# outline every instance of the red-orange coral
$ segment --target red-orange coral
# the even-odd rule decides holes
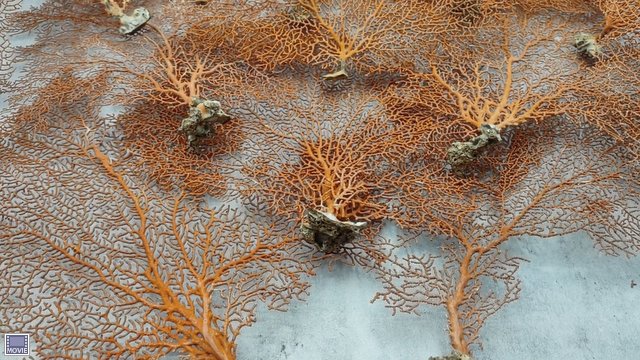
[[[146,180],[122,149],[114,148],[114,140],[101,133],[103,146],[94,141],[95,131],[80,117],[63,128],[50,128],[47,132],[4,140],[1,145],[0,176],[3,185],[0,194],[3,210],[0,220],[0,239],[5,249],[0,256],[4,275],[0,282],[3,289],[0,332],[29,331],[34,337],[41,356],[69,358],[160,358],[174,353],[197,359],[235,360],[235,340],[242,329],[254,321],[257,302],[266,302],[272,309],[284,309],[290,301],[304,295],[308,286],[304,278],[311,273],[308,261],[304,260],[307,250],[280,221],[266,222],[245,216],[229,206],[211,208],[179,191],[162,191]]]
[[[272,213],[290,216],[294,214],[301,215],[305,209],[314,208],[333,214],[340,220],[361,221],[375,221],[391,215],[387,205],[378,200],[388,191],[383,186],[394,174],[393,165],[415,143],[410,134],[400,127],[394,126],[386,119],[376,98],[361,94],[338,95],[334,97],[320,93],[317,88],[302,89],[292,98],[277,99],[273,108],[255,109],[256,125],[250,132],[250,147],[245,150],[255,160],[245,165],[246,185],[247,191],[267,195]]]
[[[588,232],[602,251],[615,255],[631,255],[639,253],[640,215],[638,206],[638,183],[628,181],[638,166],[627,157],[623,148],[596,132],[558,123],[530,132],[526,141],[540,141],[543,146],[529,149],[540,154],[539,162],[522,162],[517,157],[507,156],[508,165],[495,180],[479,182],[470,179],[470,184],[457,187],[468,191],[433,195],[429,183],[447,181],[447,178],[434,179],[417,171],[414,180],[407,178],[405,203],[409,227],[428,230],[430,234],[444,237],[442,261],[435,255],[413,254],[403,257],[387,256],[388,269],[379,273],[385,289],[375,297],[383,300],[395,311],[413,312],[423,305],[437,305],[446,307],[452,348],[469,355],[472,345],[479,343],[479,332],[487,319],[505,305],[517,299],[521,285],[515,274],[522,259],[510,256],[501,249],[503,244],[523,236],[551,237],[582,231]],[[487,280],[497,281],[501,288],[487,286]],[[436,208],[431,204],[434,199],[439,200]]]
[[[246,25],[245,38],[240,41],[245,58],[271,68],[284,64],[299,63],[319,65],[327,71],[325,78],[335,78],[348,76],[352,66],[368,72],[397,68],[412,62],[413,55],[418,51],[435,51],[446,44],[442,39],[464,22],[464,18],[454,16],[448,3],[435,2],[372,0],[353,1],[335,0],[328,1],[302,0],[273,10],[270,17],[251,22]]]
[[[33,38],[33,43],[14,49],[23,74],[18,80],[4,63],[9,47],[1,37],[0,89],[8,91],[6,110],[2,110],[0,149],[0,241],[6,248],[0,256],[0,271],[10,274],[1,280],[0,333],[18,329],[34,333],[39,357],[84,358],[156,358],[177,355],[206,359],[233,359],[238,331],[253,322],[258,300],[280,309],[306,292],[314,259],[347,259],[378,274],[385,288],[379,295],[396,311],[413,311],[426,304],[443,306],[447,310],[452,347],[467,355],[480,340],[480,331],[487,318],[517,297],[521,285],[515,274],[521,261],[503,252],[504,244],[520,236],[550,237],[583,230],[593,236],[599,249],[610,255],[635,255],[640,249],[638,186],[639,133],[638,18],[634,1],[606,0],[407,0],[224,0],[163,2],[108,0],[104,1],[46,0],[42,6],[14,14],[15,0],[0,0],[0,10],[12,10],[11,18],[0,15],[0,32]],[[397,243],[378,234],[383,225],[393,222],[413,236],[423,233],[441,241],[442,254],[395,254]],[[492,139],[476,137],[462,144],[491,144],[465,173],[453,175],[443,163],[451,143],[494,130]],[[148,8],[153,18],[133,34],[121,36],[117,18],[135,5]],[[222,121],[204,122],[219,101]],[[314,241],[327,254],[317,255],[302,239]],[[362,241],[355,236],[367,224]]]

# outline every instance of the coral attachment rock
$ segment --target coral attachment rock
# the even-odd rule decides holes
[[[585,33],[579,33],[575,38],[573,46],[577,49],[579,54],[583,57],[589,60],[596,60],[602,52],[601,46],[597,43],[597,39],[592,35]]]
[[[305,8],[301,6],[293,6],[286,11],[286,15],[293,21],[297,23],[302,23],[308,21],[313,18],[313,15]]]
[[[449,355],[434,357],[429,357],[429,360],[472,360],[472,359],[469,355],[463,354],[459,352],[455,352]]]
[[[496,126],[488,124],[483,124],[479,130],[481,134],[476,136],[469,141],[461,142],[454,142],[447,151],[447,162],[453,169],[457,169],[475,160],[480,150],[490,144],[501,141],[500,131]]]
[[[322,76],[324,79],[331,80],[335,80],[347,78],[350,76],[346,70],[346,65],[345,61],[341,61],[338,70],[335,71],[331,73],[326,74]]]
[[[124,13],[125,8],[128,1],[125,1],[122,6],[118,4],[113,0],[103,0],[107,13],[115,17],[119,18],[121,25],[119,29],[119,32],[124,35],[132,34],[148,22],[150,18],[150,13],[146,8],[142,7],[136,8],[130,16]]]
[[[193,98],[189,112],[189,116],[182,121],[179,131],[183,132],[187,137],[189,145],[195,145],[200,139],[214,135],[216,125],[225,123],[232,118],[222,110],[220,102],[216,101],[205,100],[198,98]]]
[[[147,23],[150,18],[150,14],[148,10],[144,7],[140,7],[135,9],[131,15],[124,15],[120,17],[120,21],[121,25],[118,31],[122,34],[130,34],[134,32]]]
[[[368,225],[367,222],[361,222],[339,221],[333,214],[311,209],[305,211],[305,221],[301,226],[301,232],[305,240],[314,244],[322,251],[326,253],[333,253],[338,251],[342,245],[351,241],[358,235],[359,231],[363,229]]]

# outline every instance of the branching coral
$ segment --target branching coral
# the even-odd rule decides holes
[[[328,71],[323,77],[330,79],[349,76],[348,67],[352,66],[369,72],[402,67],[413,62],[412,55],[418,49],[433,51],[439,46],[446,46],[445,42],[440,40],[458,25],[459,19],[452,15],[446,3],[436,2],[428,3],[417,1],[398,2],[385,0],[345,1],[341,0],[324,1],[312,0],[293,1],[289,7],[281,7],[273,11],[273,17],[247,24],[246,37],[241,43],[246,58],[260,63],[269,68],[296,62],[319,65]]]
[[[422,184],[434,182],[418,172],[415,180],[407,182],[407,218],[416,222],[414,226],[426,229],[432,234],[445,237],[442,258],[427,254],[411,254],[401,258],[389,256],[387,261],[388,269],[379,273],[385,289],[375,297],[384,300],[393,311],[413,312],[423,305],[444,306],[448,314],[449,332],[453,349],[463,354],[469,354],[473,345],[478,343],[480,330],[488,318],[505,305],[517,299],[522,284],[514,275],[523,259],[510,256],[501,248],[503,244],[523,236],[550,237],[582,231],[589,233],[602,251],[612,255],[634,255],[640,252],[640,207],[638,203],[638,182],[633,177],[638,165],[629,161],[627,152],[598,132],[557,125],[553,130],[538,131],[537,138],[548,146],[544,149],[529,147],[529,151],[533,150],[545,154],[536,162],[511,162],[504,172],[494,181],[468,186],[468,192],[453,193],[446,204],[434,209],[430,206],[433,194]],[[486,285],[489,279],[501,284],[500,288]],[[507,161],[519,160],[519,156],[508,156]],[[511,174],[515,175],[516,181],[510,181]],[[526,142],[535,136],[530,133]],[[438,199],[445,201],[441,194]]]
[[[0,257],[0,269],[7,275],[0,281],[3,287],[0,332],[28,331],[38,342],[38,354],[43,357],[112,358],[159,358],[170,354],[187,355],[195,359],[235,359],[235,340],[242,329],[254,321],[257,302],[266,302],[272,309],[284,309],[290,301],[304,295],[308,286],[304,279],[312,270],[304,259],[307,249],[294,237],[289,236],[287,227],[277,222],[255,221],[228,207],[211,208],[180,192],[163,192],[144,179],[129,158],[102,134],[102,147],[94,139],[94,132],[80,115],[66,128],[52,127],[45,133],[3,140],[0,144],[3,213],[0,217],[0,239],[5,249]]]
[[[198,359],[235,359],[235,341],[241,330],[253,322],[258,301],[278,310],[306,293],[316,260],[348,260],[377,274],[384,287],[377,296],[395,311],[417,312],[423,305],[441,306],[446,311],[453,355],[445,358],[468,358],[481,339],[481,330],[491,316],[518,297],[522,285],[515,275],[523,259],[506,253],[506,244],[523,236],[550,237],[582,231],[591,235],[605,254],[633,256],[640,251],[638,162],[640,151],[637,6],[634,1],[606,0],[407,0],[232,0],[140,2],[149,10],[131,18],[130,0],[47,0],[38,8],[16,13],[18,1],[0,0],[0,52],[0,89],[9,91],[0,122],[0,243],[6,248],[0,255],[1,288],[0,332],[25,331],[34,334],[40,358],[157,358],[183,356]],[[439,240],[441,253],[418,253],[407,246],[420,233]],[[33,42],[12,52],[5,35],[33,36]],[[379,230],[391,222],[402,228],[398,239],[387,239]],[[13,75],[12,63],[24,65],[21,79]],[[452,176],[444,160],[453,168],[471,176]],[[115,17],[125,26],[119,34]]]
[[[405,116],[424,118],[433,118],[439,133],[449,133],[451,127],[479,131],[485,127],[493,129],[500,134],[504,129],[530,122],[541,122],[572,111],[577,106],[571,99],[582,85],[579,66],[567,56],[568,43],[561,35],[567,31],[566,19],[553,17],[545,19],[524,20],[524,24],[514,21],[513,16],[506,17],[499,42],[495,33],[484,34],[476,41],[483,46],[484,56],[471,52],[461,54],[447,63],[427,64],[428,72],[411,72],[406,80],[390,89],[385,102],[401,119]],[[461,146],[469,152],[463,155],[449,151],[450,164],[460,165],[458,160],[465,158],[473,159],[477,150],[470,145],[481,140],[475,138],[469,141],[469,146]],[[410,108],[411,105],[422,111],[418,115],[396,110]],[[450,150],[458,150],[456,146]]]
[[[579,95],[582,111],[575,114],[576,118],[600,128],[610,136],[624,144],[640,160],[640,77],[637,70],[640,66],[640,52],[637,40],[618,42],[610,41],[606,43],[607,52],[592,66],[585,68],[585,76],[589,79],[579,91]]]
[[[0,94],[7,91],[9,83],[13,70],[12,61],[14,57],[14,53],[9,41],[8,34],[12,33],[13,28],[10,24],[10,16],[18,10],[21,0],[0,0]]]
[[[127,54],[120,54],[122,57],[108,58],[110,71],[133,76],[131,88],[136,89],[131,100],[143,99],[153,101],[171,107],[191,107],[193,99],[202,99],[204,89],[211,89],[221,87],[230,88],[231,83],[238,80],[238,70],[234,66],[223,61],[212,52],[199,51],[198,46],[191,38],[175,39],[170,39],[160,30],[152,25],[161,40],[158,42],[151,38],[147,38],[153,49],[150,60],[142,63],[134,60],[136,53],[132,58],[128,58]]]
[[[3,126],[3,131],[33,123],[39,124],[40,128],[65,122],[63,112],[76,106],[76,102],[87,93],[95,95],[90,108],[103,107],[105,111],[122,114],[109,124],[119,124],[124,131],[125,142],[129,150],[141,155],[140,161],[162,185],[179,184],[193,194],[220,194],[226,192],[226,184],[221,173],[230,171],[228,167],[220,158],[229,154],[243,138],[238,125],[239,119],[235,118],[229,122],[221,112],[232,114],[242,107],[246,99],[255,99],[261,91],[273,92],[278,82],[268,81],[251,67],[227,59],[224,52],[213,47],[224,43],[224,39],[214,39],[210,33],[206,39],[190,32],[181,36],[170,36],[165,33],[171,26],[157,27],[149,23],[146,32],[140,36],[123,41],[104,29],[109,25],[102,22],[99,11],[91,7],[80,7],[81,12],[72,14],[63,13],[55,2],[18,17],[18,26],[26,30],[34,29],[43,38],[35,44],[20,51],[20,58],[28,63],[24,69],[30,74],[15,85],[24,91],[11,96],[9,104],[20,112]],[[194,102],[219,101],[221,106],[217,116],[193,106]],[[165,11],[183,12],[187,4],[170,9],[153,9],[159,17]],[[183,120],[192,112],[202,115],[182,126]],[[70,38],[68,32],[57,30],[66,27],[78,36]],[[58,108],[53,116],[52,108]]]
[[[637,1],[615,0],[590,0],[595,6],[604,16],[604,22],[601,33],[599,35],[600,38],[621,36],[625,34],[631,34],[637,36],[640,29],[640,7]]]
[[[410,151],[413,139],[399,127],[395,127],[387,121],[375,99],[365,95],[350,95],[336,98],[320,97],[317,88],[296,93],[299,99],[292,98],[276,101],[276,108],[256,109],[254,114],[258,121],[247,154],[257,154],[247,164],[244,170],[248,179],[246,191],[264,194],[274,214],[302,217],[306,210],[313,209],[327,213],[341,221],[373,222],[390,215],[388,206],[379,200],[386,191],[384,184],[392,179],[394,160],[402,157],[403,151]]]

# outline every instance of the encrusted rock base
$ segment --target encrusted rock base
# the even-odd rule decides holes
[[[454,142],[447,151],[447,163],[455,170],[459,169],[475,160],[482,149],[488,145],[498,142],[501,140],[499,129],[493,125],[485,124],[479,128],[481,134],[468,141],[462,142]]]
[[[224,124],[232,118],[221,109],[221,104],[217,101],[213,101],[194,98],[189,111],[189,116],[182,121],[179,131],[183,132],[187,137],[189,145],[195,145],[197,141],[203,138],[215,135],[215,126],[218,124]]]
[[[328,253],[333,253],[338,251],[345,244],[355,239],[359,232],[367,226],[367,222],[360,222],[340,221],[332,214],[312,209],[305,211],[305,220],[301,226],[301,232],[305,240],[316,245],[322,251]]]
[[[590,61],[595,61],[601,55],[602,49],[598,43],[596,38],[592,35],[584,33],[579,33],[575,38],[574,42],[574,46],[582,57]]]
[[[135,9],[131,15],[121,15],[120,20],[121,25],[119,29],[119,33],[126,35],[131,34],[135,32],[145,24],[149,21],[150,17],[151,17],[149,12],[145,7],[140,7]]]
[[[434,357],[430,357],[429,360],[472,360],[472,359],[469,355],[458,353],[460,352],[455,352],[449,355]]]

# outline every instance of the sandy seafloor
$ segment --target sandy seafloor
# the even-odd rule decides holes
[[[519,301],[507,305],[489,319],[481,331],[483,350],[475,348],[475,360],[587,360],[640,359],[640,285],[631,287],[631,280],[640,283],[640,258],[629,259],[605,256],[594,249],[592,241],[585,235],[576,235],[547,239],[531,238],[511,241],[504,247],[511,255],[523,257],[530,261],[522,264],[517,276],[523,281]],[[350,266],[338,266],[331,272],[322,269],[312,281],[311,294],[307,302],[295,304],[288,313],[273,313],[262,311],[256,324],[244,332],[239,341],[238,354],[240,360],[401,360],[426,359],[449,351],[445,308],[423,307],[423,315],[399,314],[395,316],[379,302],[370,305],[370,299],[381,286],[371,275]]]

